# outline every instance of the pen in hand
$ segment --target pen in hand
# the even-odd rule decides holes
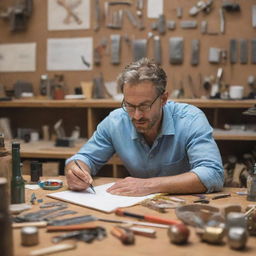
[[[78,168],[83,172],[84,172],[84,171],[76,159],[74,161]],[[96,192],[92,184],[89,184],[90,188],[92,189],[95,194],[96,194]]]

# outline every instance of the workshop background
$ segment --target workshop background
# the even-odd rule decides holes
[[[98,124],[110,111],[119,106],[121,97],[115,83],[116,77],[129,62],[145,56],[155,59],[163,66],[168,76],[168,90],[173,100],[191,103],[201,108],[206,114],[211,124],[215,128],[215,136],[225,164],[227,185],[244,186],[244,182],[255,161],[256,155],[256,119],[254,106],[256,102],[256,0],[169,0],[99,1],[81,0],[20,0],[18,1],[0,1],[0,99],[0,128],[8,133],[7,139],[19,138],[27,141],[21,149],[21,153],[24,160],[34,159],[62,163],[57,169],[63,170],[63,160],[76,151],[81,143],[70,139],[86,139],[92,134]],[[29,58],[29,68],[24,71],[22,65],[14,66],[17,60],[13,59],[13,66],[6,67],[4,59],[8,54],[5,50],[23,44],[31,49],[25,49],[33,56],[33,47],[35,48],[34,67]],[[127,175],[118,157],[114,157],[99,174],[119,177]],[[73,57],[65,49],[73,49],[75,54],[76,43],[86,43],[85,56],[78,58],[82,64],[72,63]],[[233,97],[229,92],[235,84],[242,88],[242,94]],[[25,54],[14,49],[18,53],[9,55],[18,57],[20,63]],[[55,143],[57,139],[62,147],[59,154]],[[60,56],[52,51],[58,50],[58,42]],[[41,146],[42,141],[52,141]],[[232,178],[236,172],[235,182]],[[60,63],[66,58],[66,63]]]

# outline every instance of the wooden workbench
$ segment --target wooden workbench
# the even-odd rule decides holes
[[[235,251],[230,249],[225,238],[223,245],[211,245],[201,242],[195,233],[194,228],[190,227],[191,232],[188,244],[179,246],[170,243],[167,234],[167,230],[156,228],[157,238],[148,238],[140,236],[136,236],[136,241],[134,245],[125,246],[117,239],[110,234],[110,231],[115,224],[99,222],[97,224],[106,228],[109,236],[101,241],[96,240],[89,244],[82,242],[77,242],[77,248],[72,250],[52,255],[59,255],[64,256],[68,255],[77,256],[83,255],[98,256],[134,256],[151,255],[158,256],[163,255],[196,256],[205,255],[209,256],[228,255],[232,256],[241,255],[256,255],[256,237],[249,237],[246,249],[242,251]],[[39,233],[39,239],[40,243],[36,246],[28,247],[21,246],[20,229],[14,229],[14,246],[15,256],[27,256],[32,250],[52,246],[51,238],[61,233],[59,232],[47,233],[45,228],[40,228]],[[252,204],[252,202],[248,202],[244,196],[238,195],[234,192],[243,190],[245,189],[225,188],[223,192],[230,192],[232,197],[211,201],[210,205],[217,206],[222,206],[228,204],[239,204],[245,209],[247,205]],[[108,214],[71,204],[70,204],[68,209],[76,210],[81,215],[85,215],[89,214],[99,217],[113,219],[130,219],[127,217],[119,217],[112,213]],[[139,205],[128,208],[130,212],[142,214],[159,215],[166,218],[176,219],[176,217],[173,209],[169,209],[167,213],[159,213],[155,211]],[[26,190],[26,201],[29,202],[31,195],[34,191],[38,199],[43,198],[44,202],[55,201],[55,200],[46,196],[47,193],[53,193],[48,191],[39,189],[41,190]],[[94,184],[98,185],[114,181],[117,179],[111,178],[96,178]],[[191,195],[183,195],[178,197],[186,199],[188,204],[197,198]],[[35,211],[39,209],[39,205],[34,205],[31,211]],[[66,185],[58,191],[67,189]],[[62,242],[72,242],[72,240],[65,240]],[[67,218],[71,215],[63,216],[63,218]],[[66,180],[62,176],[61,179]],[[71,216],[79,216],[77,214]]]

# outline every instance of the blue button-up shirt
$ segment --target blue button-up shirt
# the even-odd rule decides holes
[[[141,134],[137,132],[130,119],[128,114],[122,109],[117,109],[111,112],[98,126],[92,137],[83,146],[78,153],[67,160],[78,159],[84,162],[90,167],[92,175],[96,175],[97,171],[109,160],[114,153],[117,153],[126,168],[132,177],[146,178],[153,177],[178,175],[190,171],[195,173],[206,187],[208,192],[222,190],[224,179],[223,168],[220,154],[217,146],[212,136],[212,128],[209,124],[207,119],[202,111],[196,107],[191,105],[172,102],[169,102],[163,106],[163,120],[161,129],[151,148],[147,143]]]

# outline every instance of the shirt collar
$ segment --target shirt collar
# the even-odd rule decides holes
[[[175,133],[174,123],[172,113],[172,108],[168,103],[164,105],[163,110],[163,115],[162,128],[160,132],[159,136],[166,135],[174,135]],[[131,121],[130,121],[132,126],[131,137],[133,140],[138,139],[141,137],[135,128]],[[169,105],[168,107],[166,106]]]

